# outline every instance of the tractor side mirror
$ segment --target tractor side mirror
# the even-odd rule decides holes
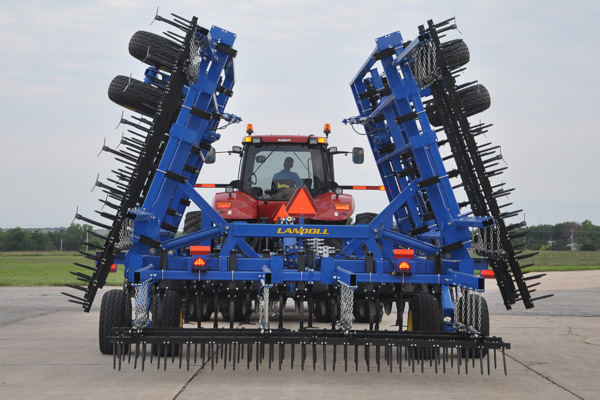
[[[211,147],[209,151],[206,153],[204,161],[207,164],[211,164],[215,163],[216,159],[216,153],[215,148],[213,148]]]
[[[359,147],[354,147],[352,151],[352,159],[353,163],[358,164],[362,164],[364,161],[364,149]]]

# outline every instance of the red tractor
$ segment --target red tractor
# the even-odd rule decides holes
[[[305,218],[305,224],[345,224],[355,211],[354,199],[351,195],[343,193],[343,189],[348,187],[339,185],[335,182],[333,157],[337,154],[349,154],[350,152],[338,151],[336,147],[328,147],[329,123],[325,127],[326,137],[317,136],[283,135],[253,135],[253,125],[249,124],[247,130],[248,135],[243,140],[242,147],[235,146],[227,153],[240,155],[241,159],[239,178],[228,185],[196,184],[197,187],[225,187],[225,191],[215,194],[212,206],[225,219],[229,221],[235,220],[256,223],[275,223],[277,219],[286,217],[285,208],[292,197],[299,188],[305,188],[314,202],[316,213],[312,216]],[[351,151],[354,164],[361,164],[364,160],[364,149],[356,147]],[[265,243],[255,243],[253,247],[260,252],[264,249],[277,250],[273,246],[265,247]],[[188,213],[187,221],[193,218],[193,213]],[[192,229],[189,223],[186,223],[186,231]],[[213,158],[206,162],[215,162]]]

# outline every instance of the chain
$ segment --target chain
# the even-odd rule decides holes
[[[119,241],[115,244],[115,248],[116,248],[122,251],[130,249],[133,243],[132,239],[133,229],[133,220],[127,218],[123,221],[119,235]]]
[[[482,300],[481,291],[478,291],[478,308],[477,323],[477,327],[476,329],[481,335],[482,331],[482,316],[481,318],[482,310]]]
[[[262,333],[266,332],[270,332],[269,319],[269,289],[267,286],[263,286],[260,294],[258,299],[259,303],[259,327]]]
[[[139,284],[134,284],[135,293],[135,305],[134,309],[135,313],[133,325],[133,328],[137,329],[137,330],[145,328],[149,323],[148,312],[148,303],[149,283],[152,281],[149,279]]]
[[[340,319],[337,323],[338,328],[347,333],[352,329],[353,311],[354,289],[348,285],[342,282],[340,285]]]
[[[421,89],[427,86],[437,79],[439,74],[437,70],[436,55],[435,45],[430,41],[426,41],[414,51],[414,60],[412,66],[414,77],[416,81]]]
[[[190,54],[189,61],[188,65],[186,69],[186,73],[187,77],[191,83],[196,83],[198,79],[199,73],[199,69],[202,58],[199,51],[203,48],[201,40],[198,36],[194,35],[191,41],[190,46]]]

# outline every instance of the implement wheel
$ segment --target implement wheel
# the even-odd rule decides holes
[[[489,314],[487,303],[483,297],[473,294],[469,294],[462,297],[457,301],[455,313],[456,317],[456,321],[472,328],[479,332],[483,336],[488,336],[490,331]],[[480,352],[476,350],[468,354],[469,358],[479,358]],[[483,349],[480,356],[485,357],[488,353],[488,349]],[[462,352],[463,357],[467,357],[467,349],[463,349]]]
[[[181,47],[177,44],[162,36],[150,32],[142,31],[137,31],[131,38],[129,44],[129,52],[131,56],[149,65],[156,65],[161,69],[170,72],[175,65]]]
[[[108,96],[110,100],[121,106],[149,117],[153,117],[161,100],[163,94],[162,90],[140,81],[126,76],[119,75],[114,78],[110,84],[108,90]]]
[[[465,42],[461,39],[455,39],[447,42],[441,43],[441,48],[447,60],[449,68],[452,70],[456,69],[466,64],[470,61],[470,53],[468,48]]]
[[[153,300],[155,305],[152,309],[152,327],[159,328],[183,328],[183,298],[177,291],[171,290],[166,290],[163,296],[156,294]],[[177,356],[179,353],[179,348],[175,346],[162,346],[160,349],[160,356]],[[159,355],[159,346],[152,344],[152,350],[154,355]]]
[[[463,110],[467,117],[473,116],[486,110],[491,106],[491,98],[487,89],[483,85],[477,84],[459,90],[458,92],[462,105]],[[435,104],[429,103],[426,107],[426,112],[431,125],[437,127],[443,124]]]
[[[433,295],[426,293],[419,293],[409,301],[408,326],[408,331],[429,332],[441,332],[444,330],[443,311],[441,306]],[[417,348],[417,358],[424,360],[428,360],[435,357],[434,351],[439,351],[431,348]]]
[[[100,310],[99,325],[99,348],[102,354],[113,354],[113,345],[108,338],[111,334],[114,327],[126,327],[131,326],[131,305],[128,306],[129,297],[125,290],[116,289],[105,292],[102,298]],[[126,344],[125,351],[129,350]]]

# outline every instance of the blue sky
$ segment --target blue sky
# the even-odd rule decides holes
[[[477,118],[493,125],[487,138],[500,145],[509,169],[500,179],[516,189],[509,200],[524,211],[530,225],[588,220],[600,225],[600,186],[596,174],[600,169],[600,136],[596,131],[600,123],[598,102],[600,59],[598,49],[600,2],[585,1],[572,8],[563,1],[338,1],[171,1],[149,5],[142,1],[55,1],[5,2],[0,9],[0,83],[1,187],[0,228],[68,226],[77,210],[90,217],[99,206],[100,189],[90,193],[97,174],[105,178],[117,164],[109,154],[97,155],[105,138],[114,148],[119,140],[124,127],[116,128],[122,109],[109,101],[105,91],[116,74],[141,78],[145,67],[127,53],[128,40],[137,29],[160,33],[168,27],[158,22],[150,25],[158,5],[163,16],[172,12],[188,18],[197,15],[201,26],[216,25],[237,34],[236,85],[227,111],[243,117],[243,123],[225,130],[216,150],[226,150],[242,140],[246,123],[253,123],[256,133],[320,133],[325,122],[333,124],[330,144],[342,149],[369,145],[340,121],[357,113],[348,84],[374,47],[376,38],[399,29],[407,40],[416,36],[418,25],[454,16],[472,55],[462,82],[478,80],[491,92],[492,107]],[[379,179],[371,159],[358,167],[342,157],[336,171],[339,184],[375,184]],[[221,155],[214,169],[201,172],[203,181],[229,182],[237,174],[237,159]],[[382,193],[360,193],[355,195],[359,212],[381,210],[387,201]]]

